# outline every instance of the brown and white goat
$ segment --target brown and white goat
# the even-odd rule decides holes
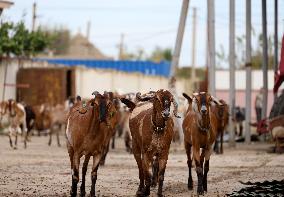
[[[203,195],[205,190],[207,192],[207,174],[209,170],[209,164],[210,156],[212,152],[212,146],[215,141],[217,133],[217,121],[216,116],[212,114],[211,107],[211,103],[213,102],[220,105],[219,101],[209,94],[204,92],[199,93],[194,93],[192,98],[184,93],[183,96],[188,100],[189,104],[188,110],[183,123],[184,139],[184,143],[187,155],[187,162],[189,171],[188,184],[188,189],[191,190],[193,189],[193,184],[191,170],[192,165],[191,152],[191,148],[193,148],[193,157],[195,161],[197,177],[198,177],[198,181],[197,194]],[[202,151],[200,155],[200,147]],[[205,158],[205,163],[203,167],[203,165]]]
[[[221,99],[221,100],[218,101],[223,105],[216,105],[212,107],[212,111],[215,116],[216,116],[217,120],[217,138],[220,137],[220,147],[217,139],[214,145],[214,151],[218,154],[223,154],[223,138],[224,132],[228,124],[229,120],[229,108],[225,101]]]
[[[48,145],[50,146],[52,142],[52,136],[55,135],[56,135],[57,139],[57,144],[59,147],[61,146],[60,141],[60,136],[59,136],[62,129],[66,124],[67,114],[68,116],[69,109],[62,105],[59,104],[54,107],[51,107],[49,110],[49,115],[51,119],[51,122],[49,136],[49,140]]]
[[[77,196],[77,185],[79,181],[79,170],[80,158],[85,154],[85,158],[82,169],[82,182],[80,190],[81,192],[81,196],[85,196],[85,177],[87,170],[88,163],[91,156],[93,156],[93,165],[91,175],[92,182],[91,191],[91,196],[95,196],[95,188],[97,177],[97,172],[102,155],[105,147],[109,142],[109,140],[113,131],[114,120],[116,117],[116,110],[111,100],[106,96],[100,94],[96,92],[94,98],[85,103],[80,101],[75,104],[71,109],[68,116],[66,132],[67,143],[67,147],[70,159],[72,174],[72,179],[71,196]]]
[[[18,134],[23,134],[24,138],[24,148],[28,147],[27,146],[27,133],[26,118],[26,114],[24,106],[21,104],[12,99],[7,100],[9,101],[3,101],[0,106],[1,110],[1,116],[7,116],[9,125],[9,140],[11,148],[17,149],[17,144]],[[13,147],[12,137],[15,136],[15,141]]]
[[[137,105],[129,100],[124,98],[120,100],[132,110],[129,121],[129,125],[132,137],[132,145],[133,153],[139,169],[139,176],[140,182],[136,196],[148,196],[150,193],[151,179],[151,175],[149,171],[150,164],[153,163],[154,156],[155,158],[154,171],[152,180],[158,180],[158,196],[162,196],[162,190],[164,178],[164,175],[168,158],[169,150],[174,133],[173,128],[174,126],[173,119],[170,113],[170,107],[172,102],[174,106],[174,115],[177,117],[178,106],[170,92],[166,90],[159,90],[159,91],[151,93],[142,97],[139,92],[136,97],[138,101],[143,103],[137,103]]]

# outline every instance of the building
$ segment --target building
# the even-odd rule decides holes
[[[215,82],[216,88],[216,96],[221,99],[226,100],[224,101],[229,102],[229,95],[230,81],[229,77],[230,75],[228,70],[217,70],[216,73],[216,84]],[[235,74],[236,96],[235,95],[236,101],[236,106],[245,107],[246,87],[246,71],[244,70],[236,70]],[[255,116],[255,112],[254,105],[256,96],[259,91],[263,86],[263,75],[262,70],[253,70],[252,73],[252,96],[251,100],[252,106],[251,112],[252,120],[255,120],[256,114]],[[274,71],[269,69],[268,74],[268,109],[267,113],[268,112],[267,116],[269,115],[272,105],[274,101],[273,89],[274,85]],[[280,89],[284,89],[284,85],[281,86]]]

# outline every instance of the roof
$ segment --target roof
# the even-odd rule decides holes
[[[1,0],[0,3],[0,9],[8,8],[15,3],[12,2],[10,1],[5,1]]]
[[[100,60],[107,59],[111,59],[111,58],[106,56],[85,37],[82,34],[78,33],[71,39],[69,48],[67,54],[64,56],[69,57],[73,57],[83,59],[81,58],[88,59],[95,59]]]
[[[38,61],[45,61],[51,64],[55,64],[67,66],[78,66],[82,65],[87,67],[90,68],[105,69],[109,69],[126,72],[133,73],[138,72],[147,75],[169,77],[170,73],[170,63],[168,62],[163,61],[159,63],[157,63],[150,61],[137,61],[125,60],[121,61],[109,60],[101,60],[79,59],[46,59],[38,58],[33,60]]]

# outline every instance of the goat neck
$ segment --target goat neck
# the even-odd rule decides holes
[[[8,102],[8,106],[9,116],[11,117],[15,117],[16,116],[16,112],[15,109],[16,105],[15,100],[14,102],[11,98]]]

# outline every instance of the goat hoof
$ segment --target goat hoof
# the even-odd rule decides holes
[[[143,191],[144,196],[149,196],[150,194],[150,187],[145,187]]]
[[[193,190],[193,182],[194,181],[190,180],[188,182],[188,190]]]
[[[154,189],[157,185],[157,181],[153,180],[151,182],[151,187],[154,187]]]
[[[155,183],[154,181],[151,185],[151,187],[155,188],[157,185],[156,181]]]
[[[70,191],[70,196],[72,197],[76,197],[77,195],[77,193],[75,192]]]
[[[163,197],[165,196],[161,193],[159,193],[158,192],[157,197]]]
[[[80,192],[80,196],[83,197],[85,197],[86,193],[85,190],[81,190]]]
[[[136,197],[144,197],[144,194],[142,190],[138,190],[136,193]]]
[[[13,147],[14,150],[18,149],[16,148],[18,147]]]
[[[197,194],[200,195],[204,195],[204,191],[202,187],[201,189],[198,189]]]

